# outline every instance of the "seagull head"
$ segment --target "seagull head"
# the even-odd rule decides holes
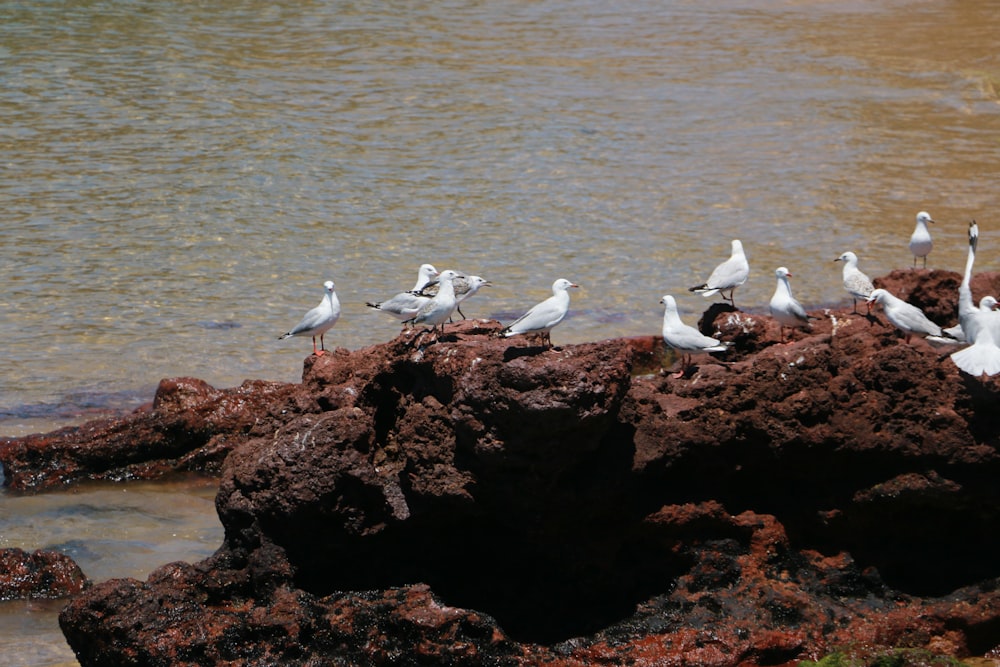
[[[931,217],[929,213],[925,211],[922,211],[917,214],[916,218],[918,223],[936,223]]]
[[[879,288],[872,291],[867,300],[868,303],[879,302],[877,303],[882,303],[885,299],[888,294],[888,292],[884,289]]]
[[[792,275],[786,267],[782,266],[776,269],[775,272],[776,277],[780,279],[784,279],[788,277],[792,277]]]
[[[855,253],[850,251],[847,251],[833,261],[843,261],[849,263],[857,263],[858,259]]]
[[[579,286],[566,279],[560,279],[554,281],[552,288],[553,292],[565,291],[570,288],[578,288]]]
[[[492,284],[487,280],[479,276],[471,276],[467,278],[471,289],[477,289],[480,287],[492,286]]]
[[[325,288],[327,292],[333,292],[335,289],[335,285],[333,281],[329,280],[327,280],[324,284],[324,288]]]

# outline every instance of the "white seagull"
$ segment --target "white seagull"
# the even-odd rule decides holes
[[[995,297],[987,296],[980,301],[979,309],[975,316],[977,320],[975,339],[971,345],[950,355],[953,362],[963,371],[973,376],[978,377],[984,374],[991,376],[1000,374],[1000,312],[995,311],[998,303]]]
[[[425,305],[431,298],[414,294],[425,287],[433,278],[439,275],[438,271],[430,264],[422,264],[418,271],[418,277],[413,289],[409,291],[400,293],[385,301],[376,303],[366,302],[366,306],[388,313],[402,321],[412,320],[423,305]]]
[[[457,304],[453,281],[458,278],[463,277],[454,270],[446,270],[439,275],[439,288],[437,294],[432,298],[428,298],[425,303],[411,319],[405,321],[411,325],[425,324],[434,329],[440,324],[442,333],[444,329],[444,325],[450,318]]]
[[[977,309],[973,304],[970,282],[978,239],[978,227],[974,220],[969,225],[969,250],[964,277],[959,289],[959,326],[952,329],[961,329],[962,337],[971,345],[950,355],[953,362],[963,371],[976,377],[986,374],[991,376],[1000,373],[1000,313],[994,312],[998,301],[992,296],[983,297]]]
[[[464,320],[466,318],[460,307],[461,303],[478,292],[481,287],[488,286],[493,286],[490,282],[479,276],[461,276],[454,279],[453,284],[457,303],[455,307]],[[433,297],[438,293],[439,285],[439,281],[432,281],[419,290],[414,290],[413,294],[424,297]]]
[[[923,257],[923,268],[926,268],[927,255],[930,253],[933,245],[930,233],[926,223],[935,223],[928,212],[922,211],[916,215],[916,226],[909,242],[909,248],[914,257],[914,268],[918,257]]]
[[[730,258],[716,267],[704,284],[689,288],[689,291],[696,292],[708,297],[720,292],[725,300],[725,290],[730,290],[728,299],[735,309],[733,295],[734,289],[745,283],[749,274],[749,266],[740,240],[734,240],[730,243],[732,248]]]
[[[326,294],[320,304],[307,312],[299,324],[289,331],[279,336],[279,340],[292,336],[311,336],[313,344],[313,354],[320,357],[325,351],[323,337],[326,332],[335,325],[339,318],[341,311],[340,303],[335,291],[334,281],[325,281],[324,286]],[[316,348],[316,336],[320,337],[320,350]]]
[[[969,244],[966,264],[962,282],[960,282],[958,304],[959,325],[943,330],[949,335],[954,335],[957,339],[971,343],[975,342],[975,329],[979,321],[977,316],[979,311],[974,304],[971,288],[971,278],[979,236],[978,226],[973,219],[969,224],[968,234]]]
[[[916,335],[945,343],[949,337],[940,326],[928,319],[924,313],[918,308],[893,295],[884,289],[874,289],[867,300],[881,304],[888,320],[905,334],[905,341],[909,342],[912,335]]]
[[[506,337],[522,334],[538,334],[551,347],[550,331],[563,320],[568,311],[570,303],[569,288],[576,288],[580,286],[565,279],[557,279],[552,286],[553,296],[533,307],[523,315],[502,330],[500,334]]]
[[[681,378],[692,366],[692,355],[713,352],[719,352],[727,350],[729,346],[729,342],[721,342],[714,338],[702,334],[697,328],[684,324],[680,318],[675,298],[670,295],[664,295],[659,302],[665,305],[662,329],[662,336],[665,344],[681,353],[681,370],[672,377]]]
[[[792,275],[786,267],[779,267],[774,271],[777,279],[776,289],[770,301],[769,306],[772,317],[779,323],[781,340],[784,341],[784,327],[796,328],[794,327],[809,328],[809,319],[818,319],[808,315],[800,303],[793,297],[788,279]]]
[[[845,290],[853,297],[854,312],[857,312],[856,305],[859,298],[867,303],[867,299],[874,287],[869,277],[864,273],[858,269],[858,256],[853,252],[849,251],[844,253],[833,261],[843,261],[843,283]],[[867,307],[870,313],[870,302]]]

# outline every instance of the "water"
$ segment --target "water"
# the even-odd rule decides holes
[[[469,316],[510,319],[544,297],[557,276],[580,283],[569,318],[553,333],[556,344],[659,332],[662,294],[676,294],[683,317],[692,322],[710,301],[686,292],[728,255],[730,239],[742,238],[751,262],[751,280],[736,292],[739,307],[764,312],[779,264],[792,269],[794,294],[809,305],[848,304],[834,258],[850,248],[873,277],[912,263],[905,246],[917,212],[926,208],[937,221],[929,266],[962,270],[968,219],[981,223],[980,270],[996,269],[1000,163],[1000,54],[995,47],[997,4],[990,1],[846,0],[599,1],[298,2],[119,0],[0,2],[0,435],[17,436],[132,408],[150,399],[159,378],[192,374],[222,388],[249,378],[297,381],[309,340],[275,340],[321,299],[324,279],[336,280],[344,314],[326,342],[355,350],[396,336],[396,321],[363,306],[410,286],[422,261],[485,276],[495,283],[462,307]]]
[[[396,322],[363,306],[410,285],[422,261],[489,277],[496,285],[468,303],[467,315],[511,317],[547,295],[554,278],[566,276],[583,285],[555,341],[576,342],[659,331],[661,294],[676,293],[685,317],[696,318],[708,302],[685,291],[727,256],[730,238],[743,238],[752,266],[751,280],[737,292],[741,308],[765,310],[777,264],[790,266],[796,296],[811,304],[847,303],[832,259],[851,248],[873,276],[912,263],[905,246],[917,211],[927,208],[938,221],[930,265],[961,270],[967,219],[977,217],[983,230],[982,269],[996,268],[989,247],[1000,160],[1000,56],[995,48],[996,3],[776,1],[672,2],[641,0],[621,7],[593,1],[407,3],[103,2],[0,2],[0,285],[0,434],[16,435],[80,419],[62,406],[74,393],[110,397],[107,408],[120,411],[150,397],[160,377],[196,375],[218,386],[232,386],[249,377],[296,381],[309,341],[274,339],[321,299],[324,279],[336,280],[344,315],[326,342],[355,349],[392,338]]]
[[[180,560],[194,562],[207,558],[222,544],[223,530],[215,511],[214,498],[218,485],[216,480],[194,477],[186,477],[164,482],[98,483],[78,485],[62,491],[33,495],[0,495],[0,548],[20,548],[30,552],[42,548],[70,555],[93,581],[102,581],[116,577],[132,577],[143,580],[160,565]],[[57,617],[66,600],[0,601],[0,652],[7,667],[31,667],[64,663],[75,664],[75,658],[59,629]]]

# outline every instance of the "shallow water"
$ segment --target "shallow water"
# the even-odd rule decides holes
[[[212,554],[222,544],[223,530],[215,510],[214,498],[218,485],[216,480],[199,477],[186,477],[163,482],[90,483],[59,491],[28,495],[0,495],[0,548],[45,549],[65,553],[75,560],[87,576],[96,582],[118,577],[131,577],[143,580],[160,565],[180,560],[194,563]],[[8,667],[76,662],[58,627],[57,617],[66,600],[0,601],[0,654]]]

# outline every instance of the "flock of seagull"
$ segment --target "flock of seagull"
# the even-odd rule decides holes
[[[965,346],[949,356],[961,370],[973,376],[1000,374],[1000,313],[997,299],[988,295],[975,306],[969,285],[978,241],[978,227],[974,220],[969,227],[969,250],[963,279],[959,289],[958,325],[945,329],[928,319],[921,310],[883,289],[875,289],[870,278],[859,269],[857,254],[847,251],[833,261],[843,261],[843,286],[852,297],[856,313],[858,300],[866,302],[869,316],[873,302],[879,304],[889,322],[902,331],[907,342],[915,335],[933,342]],[[433,332],[442,331],[456,310],[464,318],[460,304],[491,283],[479,276],[466,276],[454,270],[439,272],[430,264],[420,266],[414,287],[384,301],[365,305],[389,314],[408,326],[425,325]],[[667,293],[660,301],[664,306],[662,334],[664,343],[681,354],[681,369],[673,377],[683,377],[692,368],[692,355],[726,351],[731,344],[706,335],[681,320],[675,298]],[[561,278],[552,283],[552,296],[533,307],[501,330],[501,336],[534,335],[551,347],[550,331],[566,317],[570,303],[569,289],[580,286]],[[735,308],[734,290],[746,282],[749,275],[749,266],[741,241],[732,240],[730,257],[715,268],[704,283],[688,290],[708,297],[719,294]],[[296,326],[279,337],[312,336],[314,355],[325,353],[323,335],[338,322],[341,310],[333,281],[326,281],[324,301],[308,312]],[[771,316],[779,323],[781,340],[785,341],[785,328],[809,328],[810,320],[815,320],[792,295],[789,270],[783,266],[775,270],[777,285],[769,304]],[[916,215],[916,226],[909,243],[915,266],[919,258],[926,268],[926,259],[932,248],[932,241],[927,224],[935,222],[928,213],[922,211]]]
[[[444,325],[451,320],[455,310],[464,318],[459,304],[491,283],[479,276],[465,276],[454,270],[439,272],[430,264],[424,264],[419,268],[417,281],[412,289],[398,294],[387,300],[376,303],[365,303],[369,307],[389,314],[408,326],[421,325],[429,326],[431,331],[444,331]],[[524,334],[538,336],[551,348],[550,330],[563,320],[569,309],[570,301],[568,290],[580,286],[565,279],[557,279],[552,286],[553,295],[535,306],[500,331],[504,337]],[[309,311],[295,327],[280,336],[278,340],[293,336],[312,336],[314,356],[325,353],[324,334],[335,325],[340,316],[341,309],[333,281],[326,281],[324,285],[326,293],[319,305]],[[316,344],[317,336],[320,340],[319,349]]]

